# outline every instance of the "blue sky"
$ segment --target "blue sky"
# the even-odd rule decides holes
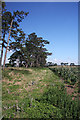
[[[49,52],[52,52],[52,55],[50,56],[48,56],[47,61],[56,62],[59,64],[59,63],[64,62],[72,62],[77,63],[78,59],[78,3],[76,2],[40,2],[7,2],[6,5],[7,10],[10,10],[11,12],[17,10],[22,10],[26,12],[29,12],[28,16],[26,17],[20,25],[20,26],[27,35],[33,32],[35,32],[38,36],[42,37],[50,42],[50,44],[45,46],[47,48]],[[7,58],[10,56],[11,52],[8,52]]]

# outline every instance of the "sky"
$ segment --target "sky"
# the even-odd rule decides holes
[[[29,12],[28,16],[20,23],[20,28],[28,35],[33,32],[35,32],[38,37],[43,37],[43,39],[47,40],[51,43],[50,44],[45,46],[49,52],[52,52],[52,55],[47,57],[47,62],[53,62],[59,64],[62,62],[67,62],[69,63],[74,62],[76,65],[78,61],[78,3],[76,2],[6,2],[6,6],[7,10],[11,11],[12,12],[17,10],[21,11],[22,10],[26,12]],[[11,52],[8,52],[7,57],[8,58],[11,54]]]

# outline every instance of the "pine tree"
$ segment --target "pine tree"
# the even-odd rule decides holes
[[[15,39],[15,41],[11,42],[9,45],[9,50],[12,50],[14,53],[11,55],[10,60],[14,58],[12,58],[14,55],[15,60],[14,61],[19,58],[21,63],[19,64],[22,64],[22,59],[24,58],[23,53],[24,44],[25,40],[25,33],[20,29],[16,30],[18,31],[18,35]],[[15,56],[16,56],[16,57],[15,58]]]
[[[5,38],[6,30],[7,30],[6,27],[7,21],[5,25],[5,22],[4,17],[2,16],[6,11],[5,6],[5,2],[2,2],[1,7],[1,18],[2,22],[1,20],[2,25],[0,26],[2,26],[1,29],[2,34],[1,35],[1,41],[2,39],[1,44],[2,45],[1,49],[2,47],[1,52],[1,62],[2,64],[3,51],[4,46],[5,48],[5,44],[6,42],[4,38]],[[4,27],[3,25],[4,23]],[[2,30],[2,28],[3,28],[3,29]]]
[[[27,66],[32,66],[36,67],[43,66],[45,65],[47,56],[53,54],[46,51],[48,50],[45,48],[44,49],[45,44],[49,44],[50,43],[46,40],[42,40],[44,39],[41,37],[36,37],[38,36],[34,33],[30,33],[32,34],[28,35],[28,38],[26,40],[25,47],[23,53],[24,51],[24,55],[25,57],[27,62],[26,63]]]
[[[6,11],[6,12],[3,13],[3,17],[4,23],[3,21],[3,26],[6,26],[4,27],[3,28],[3,35],[4,35],[6,31],[9,35],[8,34],[8,39],[6,43],[7,43],[6,50],[4,58],[3,70],[5,66],[6,57],[9,43],[10,37],[10,36],[14,38],[14,40],[17,36],[17,32],[18,34],[17,29],[19,29],[19,23],[23,21],[21,20],[25,19],[23,18],[28,15],[28,12],[25,12],[21,11],[21,12],[17,10],[15,13],[14,11],[12,15],[11,12]],[[7,19],[7,23],[6,21]],[[15,34],[14,35],[14,33],[15,33]],[[5,37],[4,36],[4,38],[5,38]],[[4,40],[4,39],[3,38],[3,40]]]
[[[45,47],[44,49],[45,44],[49,44],[50,43],[46,40],[42,40],[44,39],[41,37],[36,37],[38,36],[34,33],[31,33],[26,40],[25,42],[25,35],[24,33],[22,34],[21,35],[20,40],[18,37],[18,42],[16,38],[16,40],[17,41],[10,44],[11,50],[12,48],[15,52],[10,56],[9,60],[14,63],[14,60],[15,62],[18,57],[19,57],[19,58],[21,65],[23,60],[24,62],[26,67],[36,67],[43,66],[45,65],[47,56],[52,54],[53,53],[49,53]]]

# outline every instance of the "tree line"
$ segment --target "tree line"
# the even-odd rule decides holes
[[[11,64],[13,64],[16,59],[19,59],[21,65],[22,65],[26,67],[30,66],[31,68],[32,66],[35,67],[43,66],[45,65],[47,56],[52,54],[53,53],[49,53],[47,49],[45,47],[46,44],[49,44],[49,41],[47,40],[45,40],[41,37],[39,37],[35,34],[37,33],[31,33],[26,39],[26,33],[20,28],[20,24],[25,17],[28,16],[29,12],[19,11],[18,10],[16,11],[11,12],[6,9],[6,5],[5,2],[2,2],[2,42],[1,46],[2,44],[1,55],[1,62],[2,64],[2,59],[3,57],[4,62],[3,60],[3,68],[4,70],[6,60],[7,52],[8,51],[12,50],[13,52],[13,53],[10,57],[9,59]],[[3,52],[5,48],[5,52],[4,59],[3,56]],[[6,36],[8,36],[8,38],[6,41]]]

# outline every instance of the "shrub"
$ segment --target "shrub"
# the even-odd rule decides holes
[[[61,77],[65,80],[64,81],[73,85],[77,82],[78,78],[78,72],[77,68],[64,68],[60,67],[62,68],[50,68],[54,73],[60,77]]]
[[[43,102],[47,104],[47,103],[52,105],[60,109],[61,110],[62,118],[75,118],[79,117],[79,110],[78,101],[72,101],[72,99],[70,95],[67,95],[66,88],[65,90],[62,86],[61,88],[59,87],[50,87],[39,100],[39,101],[43,103]]]

